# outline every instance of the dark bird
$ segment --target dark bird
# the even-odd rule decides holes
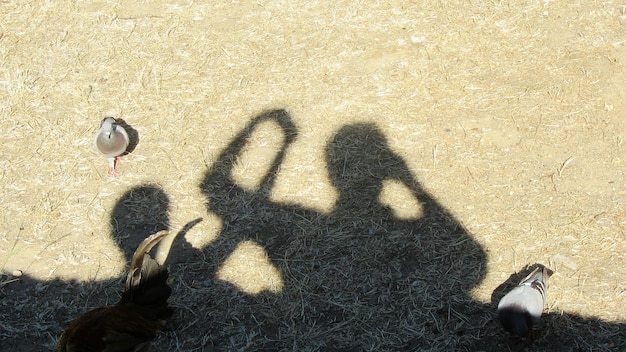
[[[544,266],[539,266],[528,275],[520,284],[505,295],[500,301],[498,305],[498,314],[500,322],[506,331],[515,336],[526,338],[527,337],[532,337],[532,328],[537,325],[542,314],[545,302],[548,285],[548,279],[554,272]]]
[[[97,308],[86,313],[75,319],[61,335],[58,341],[57,352],[145,352],[149,350],[153,339],[164,324],[166,319],[172,315],[172,311],[167,302],[172,289],[167,285],[168,271],[166,267],[161,265],[148,254],[152,247],[167,235],[168,231],[161,231],[148,237],[139,245],[132,258],[126,282],[125,289],[119,302],[113,306]]]
[[[127,150],[130,140],[126,130],[112,117],[107,117],[102,120],[100,127],[96,133],[94,141],[95,148],[105,157],[108,159],[110,175],[116,175],[115,164]]]

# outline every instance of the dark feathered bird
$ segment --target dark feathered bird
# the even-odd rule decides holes
[[[524,279],[520,284],[505,295],[500,301],[498,305],[498,313],[499,319],[504,329],[513,335],[526,338],[531,336],[533,326],[537,325],[542,314],[545,302],[548,285],[548,278],[552,275],[553,271],[543,266],[539,266]]]
[[[168,269],[155,261],[146,253],[163,238],[167,235],[167,231],[162,231],[148,237],[139,245],[132,258],[126,282],[125,289],[119,302],[113,306],[98,308],[84,314],[73,321],[60,337],[57,346],[57,352],[143,352],[148,351],[154,338],[172,312],[167,303],[171,290],[167,283]]]

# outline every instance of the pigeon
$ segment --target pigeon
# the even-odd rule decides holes
[[[539,321],[543,311],[548,285],[548,279],[553,273],[553,271],[544,266],[539,266],[528,275],[520,284],[505,295],[500,301],[498,305],[498,313],[499,319],[504,329],[514,336],[525,338],[532,337],[532,329]]]
[[[108,159],[109,167],[109,174],[113,176],[116,174],[115,166],[117,161],[126,150],[129,144],[129,136],[123,127],[112,117],[105,117],[102,121],[100,127],[96,133],[94,141],[95,148],[104,156]]]

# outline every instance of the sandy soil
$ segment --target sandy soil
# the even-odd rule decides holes
[[[267,1],[193,2],[180,0],[142,4],[125,1],[92,3],[0,1],[0,168],[0,351],[51,351],[61,330],[80,312],[117,301],[129,255],[143,236],[166,227],[177,236],[157,254],[170,265],[174,292],[171,300],[178,313],[153,348],[158,351],[297,350],[621,350],[626,348],[626,6],[610,1],[411,2],[407,1]],[[540,339],[529,348],[508,337],[494,320],[496,289],[519,278],[515,274],[534,262],[554,268]],[[94,152],[93,137],[101,118],[108,115],[123,119],[135,131],[136,147],[118,164],[118,177],[108,177],[106,160]],[[319,312],[334,299],[340,308]],[[368,325],[368,311],[379,320]]]

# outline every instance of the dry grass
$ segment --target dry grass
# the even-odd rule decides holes
[[[83,4],[69,1],[32,3],[0,2],[0,183],[0,307],[0,351],[52,350],[57,336],[70,319],[86,309],[117,301],[128,256],[145,235],[166,227],[178,235],[158,252],[170,265],[176,315],[154,346],[155,351],[269,350],[330,351],[466,350],[471,351],[616,351],[626,349],[626,170],[625,9],[620,3],[548,1],[526,2],[377,2],[337,1],[330,3],[288,1],[211,3],[173,1],[141,6],[129,1]],[[515,273],[536,261],[554,268],[544,322],[532,346],[509,338],[494,320],[494,304],[504,288],[520,278]],[[103,114],[123,118],[138,134],[135,148],[119,165],[117,179],[106,176],[106,162],[93,151],[92,137]]]

